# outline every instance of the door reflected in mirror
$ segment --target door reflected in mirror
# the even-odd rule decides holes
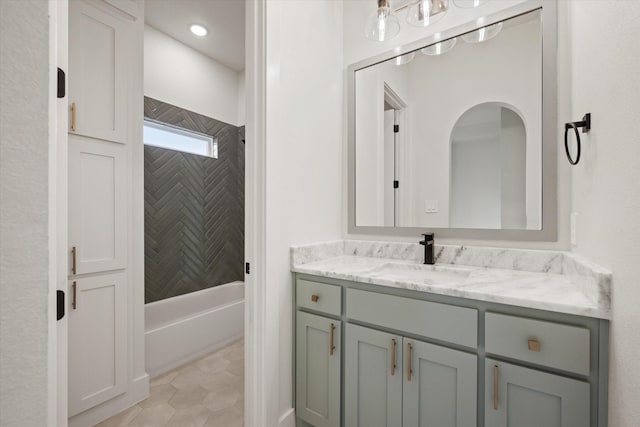
[[[403,55],[401,61],[394,58],[355,71],[354,103],[355,180],[355,226],[538,230],[542,229],[542,31],[541,10],[536,10],[466,34],[461,34]]]

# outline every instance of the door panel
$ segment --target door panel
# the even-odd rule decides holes
[[[438,427],[472,427],[477,425],[477,356],[459,351],[404,338],[403,348],[405,364],[404,368],[403,403],[403,426]],[[409,360],[410,358],[411,380],[407,379],[409,375]]]
[[[341,322],[319,316],[301,312],[297,312],[296,367],[296,413],[299,418],[317,427],[340,427],[340,367],[341,361],[340,338]],[[334,345],[333,351],[331,351],[332,340]]]
[[[70,135],[69,142],[69,240],[71,258],[73,257],[71,248],[76,247],[76,274],[85,274],[126,268],[126,146]],[[73,274],[73,259],[70,260],[69,274]]]
[[[401,338],[402,337],[347,323],[345,341],[346,350],[345,361],[345,401],[350,403],[345,408],[345,423],[347,427],[374,427],[378,426],[395,427],[402,425],[402,381]],[[394,348],[393,340],[395,340],[395,369],[392,373],[393,352]]]
[[[127,76],[131,60],[128,55],[129,48],[126,44],[131,30],[132,21],[124,19],[106,8],[96,7],[101,2],[91,3],[79,0],[69,2],[69,103],[75,105],[75,132],[70,127],[70,133],[122,143],[126,143],[127,115]]]
[[[127,366],[126,361],[127,306],[126,299],[126,279],[125,272],[94,277],[77,279],[70,282],[69,296],[68,300],[69,328],[69,416],[72,416],[114,397],[126,391]]]
[[[485,425],[499,427],[586,427],[590,425],[590,387],[588,383],[493,360],[487,359],[485,363],[486,376],[485,389]],[[494,386],[494,380],[497,380],[497,387]]]

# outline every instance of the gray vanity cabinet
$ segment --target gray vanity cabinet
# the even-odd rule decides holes
[[[340,427],[340,408],[341,396],[340,392],[341,360],[341,322],[321,316],[297,311],[296,362],[298,373],[296,377],[296,411],[299,418],[316,427]]]
[[[602,320],[399,289],[390,289],[334,279],[297,274],[295,278],[296,337],[296,414],[299,426],[336,427],[607,427],[607,381],[608,323]]]
[[[488,358],[485,362],[485,426],[498,427],[584,427],[590,425],[590,385],[585,382],[493,360]]]
[[[345,406],[345,427],[365,426],[408,427],[472,427],[477,425],[477,357],[471,354],[348,323],[346,327],[345,344],[345,401],[350,403]]]
[[[404,377],[403,386],[403,427],[475,427],[477,423],[477,355],[405,338],[403,344]]]
[[[348,323],[345,327],[345,400],[345,426],[350,427],[366,426],[371,427],[390,427],[402,425],[402,338],[403,337]]]

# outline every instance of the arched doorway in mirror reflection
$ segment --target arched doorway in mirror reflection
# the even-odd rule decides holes
[[[473,106],[461,115],[456,122],[451,133],[451,195],[450,226],[454,228],[507,229],[524,229],[527,225],[526,203],[527,137],[525,122],[515,107],[499,102],[488,102]]]

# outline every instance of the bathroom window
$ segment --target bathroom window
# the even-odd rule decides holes
[[[144,144],[157,147],[178,151],[215,158],[218,159],[218,146],[217,139],[211,136],[148,119],[145,119],[143,136]]]

